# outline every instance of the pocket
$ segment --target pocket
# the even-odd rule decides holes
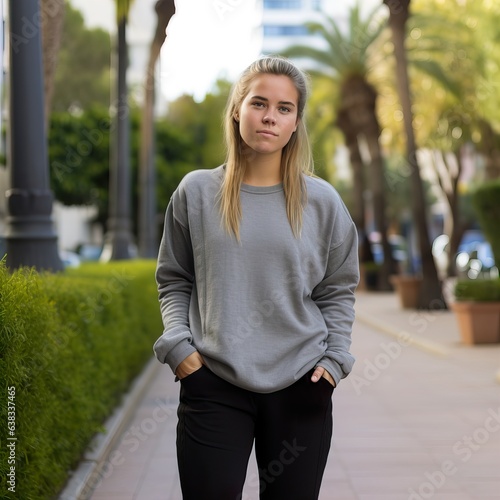
[[[329,380],[322,376],[318,382],[318,383],[322,382],[324,385],[326,382],[327,388],[328,386],[331,390],[333,393],[333,391],[335,388],[335,387]]]
[[[179,379],[181,383],[182,383],[193,378],[197,378],[195,377],[206,368],[205,365],[201,365],[199,368],[185,377],[181,379]]]

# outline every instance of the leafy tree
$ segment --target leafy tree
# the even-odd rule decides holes
[[[192,168],[212,168],[218,166],[224,161],[225,155],[222,127],[222,117],[231,85],[227,80],[218,80],[212,90],[205,97],[203,101],[197,103],[191,95],[182,95],[170,104],[166,117],[167,121],[192,139],[194,147],[193,151],[195,162]]]
[[[95,205],[98,209],[97,221],[105,230],[109,212],[109,168],[110,136],[112,125],[106,108],[95,107],[75,115],[67,113],[54,113],[51,119],[51,127],[49,139],[49,158],[51,174],[51,183],[56,199],[66,205]],[[156,145],[155,164],[157,173],[155,218],[161,219],[171,195],[184,175],[194,167],[193,145],[188,137],[165,120],[155,123],[155,141]],[[131,128],[132,178],[136,179],[138,175],[139,129],[139,112],[135,109],[131,115]],[[135,187],[132,193],[133,207],[137,206],[139,191],[138,182],[133,182]],[[137,218],[134,210],[133,218]]]
[[[398,85],[398,91],[402,109],[406,141],[407,161],[410,168],[410,181],[412,189],[412,216],[417,229],[422,267],[423,281],[417,306],[421,309],[446,309],[447,307],[442,291],[435,262],[432,253],[426,215],[427,211],[424,194],[424,190],[417,155],[417,148],[413,125],[413,114],[411,104],[410,82],[408,76],[408,65],[407,54],[405,45],[407,22],[410,14],[409,9],[410,0],[401,0],[397,2],[390,0],[383,0],[388,7],[390,12],[389,23],[391,29],[396,63],[396,73]]]
[[[61,38],[61,46],[54,78],[54,88],[52,108],[56,113],[73,109],[87,109],[95,105],[109,106],[110,96],[110,53],[111,47],[109,33],[101,29],[86,29],[82,14],[67,2]]]
[[[462,2],[458,3],[416,0],[412,4],[412,14],[408,20],[406,43],[409,76],[412,82],[415,138],[417,143],[426,150],[426,162],[434,167],[436,183],[441,189],[449,208],[444,230],[451,240],[448,247],[449,259],[448,275],[455,275],[454,259],[463,231],[470,222],[470,217],[461,211],[464,186],[460,183],[464,158],[470,158],[482,154],[486,167],[482,173],[487,178],[498,176],[500,161],[500,137],[498,133],[498,114],[490,111],[499,109],[498,93],[495,89],[500,76],[498,52],[494,46],[499,43],[496,29],[500,14],[500,7],[493,3]],[[385,114],[384,120],[400,112],[386,100],[381,108]],[[405,137],[401,134],[392,133],[392,138]],[[398,126],[388,124],[395,133]]]

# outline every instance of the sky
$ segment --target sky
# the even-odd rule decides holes
[[[217,78],[235,79],[239,73],[259,55],[260,50],[259,29],[261,15],[257,0],[176,0],[176,13],[170,22],[167,31],[167,39],[162,50],[160,65],[161,88],[166,99],[172,100],[184,93],[192,94],[200,100],[211,89]],[[114,0],[71,0],[72,5],[83,12],[87,27],[99,27],[114,31]],[[156,19],[142,11],[146,8],[149,12],[155,2],[154,0],[136,0],[129,22],[130,26],[129,32],[132,37],[134,28],[138,29],[142,19],[148,29],[148,37],[152,36]],[[148,39],[140,42],[149,43]]]
[[[159,73],[163,97],[167,100],[172,100],[184,93],[191,94],[199,101],[212,88],[217,78],[225,78],[233,81],[254,60],[260,55],[261,42],[262,0],[176,0],[176,13],[170,22],[167,31],[167,39],[162,50]],[[128,33],[130,41],[143,46],[146,56],[156,22],[156,17],[153,10],[156,0],[135,0],[130,14]],[[100,27],[115,32],[115,0],[71,0],[72,5],[83,13],[87,27]],[[328,6],[327,10],[339,15],[359,0],[324,0]],[[367,11],[382,3],[381,0],[364,0],[360,3]]]

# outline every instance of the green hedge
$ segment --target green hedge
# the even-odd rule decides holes
[[[486,182],[475,190],[472,196],[472,202],[481,228],[484,232],[487,239],[491,245],[495,260],[495,264],[500,268],[500,179]]]
[[[455,287],[455,298],[459,301],[500,301],[500,279],[492,280],[471,280],[465,279],[458,281]]]
[[[89,264],[57,275],[39,274],[31,270],[7,271],[4,263],[0,263],[0,377],[1,389],[0,464],[3,498],[22,498],[27,500],[54,498],[64,485],[70,471],[78,462],[94,434],[102,430],[102,426],[132,381],[152,355],[152,346],[162,329],[155,282],[153,261],[124,261],[107,264]],[[15,450],[16,494],[9,493],[6,480],[9,467],[8,430],[8,388],[15,388]]]

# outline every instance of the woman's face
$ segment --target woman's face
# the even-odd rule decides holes
[[[291,79],[283,75],[261,74],[256,77],[251,84],[247,95],[241,105],[239,112],[234,116],[239,123],[240,135],[245,144],[255,152],[261,155],[275,155],[281,157],[281,152],[283,148],[289,141],[292,134],[296,130],[298,122],[298,104],[299,94]]]

